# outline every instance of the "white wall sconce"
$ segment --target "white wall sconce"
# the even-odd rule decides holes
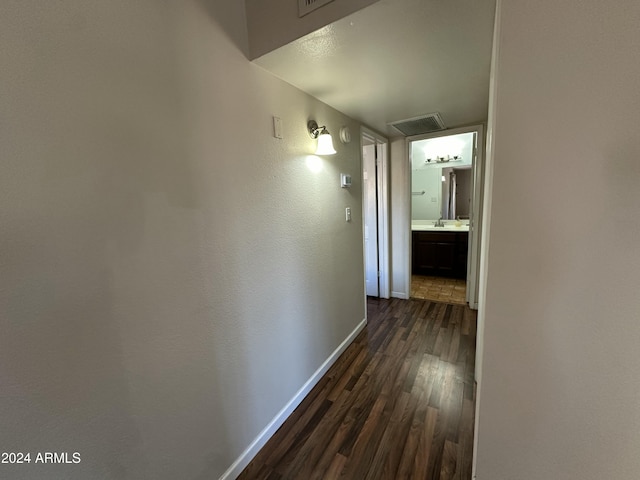
[[[325,126],[319,127],[316,121],[310,120],[307,125],[309,133],[311,137],[318,140],[315,155],[332,155],[337,153],[334,147],[332,138]]]

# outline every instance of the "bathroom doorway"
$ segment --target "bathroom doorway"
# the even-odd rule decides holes
[[[411,218],[409,275],[411,297],[457,304],[468,303],[471,308],[478,309],[478,266],[481,231],[484,129],[480,126],[456,129],[415,136],[407,138],[410,169],[411,197]]]

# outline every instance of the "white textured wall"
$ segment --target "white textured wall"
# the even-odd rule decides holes
[[[391,237],[391,297],[409,298],[410,292],[410,274],[407,269],[409,265],[407,259],[410,254],[411,238],[410,240],[411,230],[410,217],[411,213],[410,196],[410,180],[411,171],[409,163],[405,137],[391,139],[390,146],[390,169]]]
[[[302,17],[299,17],[298,0],[237,0],[246,3],[249,46],[249,58],[254,59],[288,43],[325,26],[378,1],[379,0],[334,0],[327,4]]]
[[[359,125],[248,62],[242,52],[246,32],[243,1],[34,1],[20,0],[0,4],[0,142],[2,153],[0,165],[0,441],[2,451],[78,451],[83,459],[77,466],[0,465],[0,477],[13,479],[212,479],[223,473],[364,316],[359,143],[336,144],[339,154],[319,161],[320,172],[310,170],[306,156],[315,143],[306,134],[306,120],[312,116],[335,132],[344,124],[359,132]],[[272,139],[272,113],[282,117],[285,140]],[[340,189],[339,172],[352,173],[353,188]],[[344,206],[353,208],[353,222],[344,222]]]
[[[411,218],[414,220],[436,220],[440,218],[442,214],[441,206],[443,183],[441,179],[443,173],[441,168],[432,167],[413,170],[411,172],[411,183],[412,199]],[[414,195],[413,192],[422,192],[426,192],[422,195]],[[433,197],[436,201],[432,202]]]
[[[640,3],[635,0],[622,0],[613,5],[596,0],[539,1],[512,0],[501,2],[496,108],[493,123],[494,146],[491,221],[485,324],[477,458],[477,480],[636,480],[640,469],[640,294],[640,145],[637,138],[640,121]]]

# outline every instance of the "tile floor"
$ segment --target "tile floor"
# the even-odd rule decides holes
[[[456,279],[439,277],[412,275],[411,284],[411,297],[416,298],[454,304],[466,304],[466,281],[461,279]]]

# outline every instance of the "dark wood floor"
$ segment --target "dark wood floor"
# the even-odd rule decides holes
[[[474,374],[476,314],[466,306],[438,303],[417,299],[403,300],[395,299],[387,300],[369,299],[367,326],[242,473],[238,479],[335,479],[358,480],[388,479],[471,480],[474,409]]]

